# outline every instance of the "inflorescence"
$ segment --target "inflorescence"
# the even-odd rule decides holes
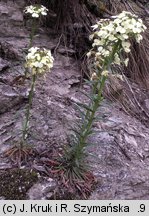
[[[54,59],[52,55],[51,56],[51,51],[44,48],[33,47],[29,49],[29,52],[27,56],[26,57],[26,65],[25,65],[26,67],[31,69],[33,75],[34,74],[43,74],[47,71],[51,69],[53,67],[53,63]]]
[[[48,11],[48,10],[45,6],[41,5],[37,5],[33,6],[35,5],[29,5],[31,6],[27,6],[24,11],[26,14],[32,14],[30,15],[34,18],[39,18],[40,16],[41,15],[46,16]]]
[[[92,27],[95,31],[90,37],[91,41],[92,39],[94,40],[92,45],[93,49],[88,53],[88,57],[92,55],[95,57],[95,65],[100,68],[105,58],[109,58],[113,49],[114,44],[118,43],[119,45],[117,48],[118,52],[115,53],[113,64],[117,64],[119,65],[124,62],[124,63],[127,67],[129,60],[130,59],[126,58],[122,60],[121,55],[123,53],[130,53],[130,45],[131,47],[130,39],[133,38],[139,43],[143,38],[141,34],[143,32],[146,30],[146,26],[143,24],[142,20],[138,18],[139,17],[129,12],[123,11],[123,12],[116,16],[112,16],[111,19],[103,19],[98,22],[93,26]]]

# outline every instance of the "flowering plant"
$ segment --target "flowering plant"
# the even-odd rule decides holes
[[[37,76],[37,75],[41,75],[48,71],[49,70],[53,67],[53,63],[54,59],[51,54],[51,51],[44,48],[33,47],[31,48],[30,48],[27,56],[26,57],[26,63],[25,67],[31,69],[32,80],[31,84],[31,88],[29,94],[29,103],[26,112],[26,118],[23,127],[23,140],[21,141],[25,142],[24,141],[27,137],[28,128],[29,124],[30,110],[32,102],[33,94],[36,80]]]
[[[29,6],[27,6],[24,11],[26,14],[32,14],[30,15],[34,18],[39,18],[40,15],[46,16],[48,11],[48,10],[45,6],[41,5],[34,5],[36,6],[31,5]]]
[[[29,52],[27,56],[26,57],[26,63],[25,65],[26,67],[31,69],[32,74],[41,74],[45,73],[45,72],[53,67],[53,63],[54,59],[51,54],[51,51],[44,48],[41,49],[37,47],[33,47],[29,49]]]
[[[117,64],[119,65],[124,62],[127,67],[128,62],[129,58],[123,59],[123,53],[129,53],[131,44],[129,40],[132,39],[136,40],[139,43],[143,38],[141,34],[143,32],[147,29],[140,18],[128,12],[123,11],[122,13],[110,19],[99,20],[96,25],[92,26],[95,31],[90,37],[90,39],[93,39],[92,49],[87,55],[88,57],[93,56],[93,73],[90,81],[86,81],[88,82],[91,88],[91,94],[86,94],[85,92],[81,92],[88,98],[89,102],[87,105],[79,103],[76,104],[80,112],[81,122],[80,121],[74,130],[73,128],[73,142],[71,146],[64,156],[65,160],[64,164],[67,164],[67,167],[69,167],[69,174],[73,169],[76,175],[81,177],[85,175],[81,173],[83,169],[82,167],[85,160],[86,152],[86,147],[88,144],[88,138],[93,132],[93,122],[96,121],[96,113],[103,99],[102,93],[108,74],[111,70],[111,64]]]
[[[51,51],[44,48],[32,47],[32,43],[37,29],[38,19],[32,19],[32,21],[29,45],[28,49],[28,53],[26,57],[26,61],[25,66],[26,67],[25,74],[26,79],[28,76],[31,77],[31,84],[28,97],[28,102],[25,115],[25,121],[23,122],[22,133],[22,139],[19,143],[19,146],[16,146],[9,150],[8,149],[7,155],[8,155],[16,161],[20,163],[22,160],[26,160],[28,155],[33,152],[32,151],[30,147],[29,149],[26,145],[26,142],[25,142],[28,135],[29,122],[30,116],[30,111],[32,103],[33,95],[37,76],[45,74],[45,72],[49,71],[53,67],[53,63],[54,59],[51,54]],[[24,11],[26,14],[30,14],[34,18],[39,18],[41,14],[42,15],[44,16],[48,14],[47,13],[48,9],[42,5],[31,5],[26,7]]]
[[[139,43],[143,38],[141,34],[143,32],[146,30],[146,26],[143,24],[142,20],[137,17],[136,15],[132,14],[129,12],[123,11],[123,12],[116,16],[111,17],[111,19],[101,20],[96,24],[92,26],[95,31],[89,38],[94,40],[92,45],[93,49],[88,53],[88,57],[94,53],[95,59],[95,63],[97,66],[101,66],[104,60],[110,56],[114,45],[118,43],[117,51],[114,55],[113,62],[111,63],[120,65],[122,62],[121,57],[121,53],[123,52],[128,53],[131,51],[130,48],[131,44],[129,40],[133,38]],[[127,58],[123,60],[127,67],[128,63],[129,59]],[[91,52],[94,50],[96,52]]]
[[[32,24],[30,36],[29,48],[33,47],[32,46],[33,40],[35,36],[37,28],[38,23],[38,19],[35,19],[40,17],[40,15],[46,16],[48,11],[48,10],[45,6],[41,5],[29,5],[31,6],[26,6],[26,9],[25,7],[24,11],[26,14],[30,14],[32,18],[36,18],[34,19],[32,19]],[[29,76],[28,75],[28,71],[26,68],[25,73],[25,77]],[[33,52],[33,48],[29,51]],[[29,55],[31,55],[30,53]]]
[[[28,107],[26,113],[26,118],[23,127],[23,141],[26,139],[29,122],[30,110],[32,102],[34,88],[37,75],[41,75],[52,68],[54,59],[51,54],[51,51],[44,48],[32,47],[32,42],[35,34],[36,28],[36,21],[37,20],[33,19],[32,24],[32,30],[30,36],[30,40],[28,53],[26,57],[26,61],[25,65],[26,69],[25,72],[25,76],[27,76],[28,69],[30,69],[30,72],[32,72],[28,74],[32,76],[32,80],[31,87],[29,94],[29,102]],[[44,16],[47,15],[48,10],[45,6],[41,5],[29,5],[31,6],[27,6],[24,11],[27,14],[32,14],[30,15],[34,18],[39,18],[41,14],[42,15]]]

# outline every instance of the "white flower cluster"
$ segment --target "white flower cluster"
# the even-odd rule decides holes
[[[46,16],[48,11],[48,10],[45,6],[41,5],[34,5],[36,6],[31,5],[29,6],[27,6],[24,11],[25,13],[32,14],[30,15],[34,18],[39,18],[40,15],[42,15]]]
[[[27,56],[26,57],[26,65],[25,65],[26,67],[31,69],[33,75],[34,74],[42,74],[46,72],[46,71],[51,69],[53,67],[53,63],[54,59],[51,54],[51,51],[44,48],[41,49],[37,47],[33,47],[29,49],[29,52]]]
[[[117,16],[113,16],[111,20],[109,19],[104,19],[99,21],[96,25],[92,26],[95,31],[90,37],[90,39],[94,39],[93,44],[93,49],[87,54],[88,58],[91,54],[95,55],[95,63],[98,67],[102,63],[104,59],[110,57],[111,54],[115,45],[117,44],[118,45],[117,50],[114,55],[113,63],[116,64],[120,65],[122,62],[120,55],[121,52],[129,53],[131,51],[130,48],[131,44],[129,40],[131,38],[133,38],[139,43],[143,38],[141,34],[143,32],[146,30],[146,26],[143,24],[142,20],[137,17],[137,16],[132,14],[129,12],[124,11]],[[126,66],[128,65],[129,58],[125,58],[127,59],[123,60]],[[95,52],[92,51],[94,50]]]

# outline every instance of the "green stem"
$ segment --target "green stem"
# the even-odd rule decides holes
[[[89,132],[91,129],[94,119],[95,114],[99,106],[101,101],[102,101],[102,91],[104,87],[106,79],[107,79],[106,76],[102,76],[100,87],[98,91],[98,93],[96,98],[93,103],[91,115],[87,110],[87,116],[85,117],[89,117],[88,122],[85,126],[86,127],[83,127],[82,133],[77,147],[76,148],[78,149],[76,149],[78,157],[81,158],[80,156],[84,153],[82,151],[86,144],[86,140],[88,136]],[[95,87],[96,85],[96,90],[97,88],[98,83],[96,81]]]
[[[83,154],[83,149],[86,145],[86,141],[90,133],[95,116],[96,111],[97,111],[100,104],[102,100],[102,93],[105,83],[105,82],[107,78],[106,76],[102,76],[99,73],[98,76],[101,76],[100,84],[99,86],[99,80],[95,81],[93,85],[92,92],[94,98],[92,102],[90,103],[92,111],[92,112],[88,110],[86,111],[85,118],[87,120],[87,124],[86,121],[82,126],[81,132],[80,135],[78,142],[78,143],[76,146],[76,150],[75,150],[77,157],[77,159],[80,159]],[[119,42],[117,42],[113,48],[113,49],[110,56],[109,56],[107,60],[106,58],[103,64],[102,71],[107,70],[108,70],[109,66],[110,66],[114,59],[115,54],[117,51],[119,46]],[[97,91],[97,96],[96,94]]]
[[[32,24],[32,28],[31,32],[30,37],[29,49],[32,47],[33,39],[35,35],[36,30],[37,28],[36,21],[37,20],[33,19]]]
[[[27,136],[28,127],[29,125],[30,111],[32,103],[34,88],[36,79],[36,75],[34,74],[32,77],[31,90],[30,88],[29,97],[29,101],[28,106],[26,111],[25,122],[23,126],[23,142],[24,142]]]
[[[32,45],[35,34],[37,28],[36,21],[34,18],[32,21],[32,27],[30,35],[29,47],[28,48],[29,50],[32,46]],[[25,76],[27,79],[28,69],[29,68],[26,68],[25,71]]]

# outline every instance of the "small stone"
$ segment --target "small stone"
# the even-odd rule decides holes
[[[39,183],[37,183],[31,188],[30,189],[28,192],[28,199],[33,200],[45,200],[47,198],[51,197],[53,194],[53,192],[57,185],[55,181],[52,179],[50,179],[50,181],[47,180],[43,182]]]
[[[0,59],[0,72],[9,67],[10,66],[9,62],[1,58]]]
[[[4,113],[15,106],[19,104],[21,104],[21,103],[25,98],[25,97],[14,90],[11,86],[3,84],[0,84],[0,96],[1,94],[0,101],[0,114],[3,113]]]
[[[125,139],[127,143],[135,147],[138,147],[138,145],[134,137],[132,136],[127,136],[125,133],[124,135]]]

